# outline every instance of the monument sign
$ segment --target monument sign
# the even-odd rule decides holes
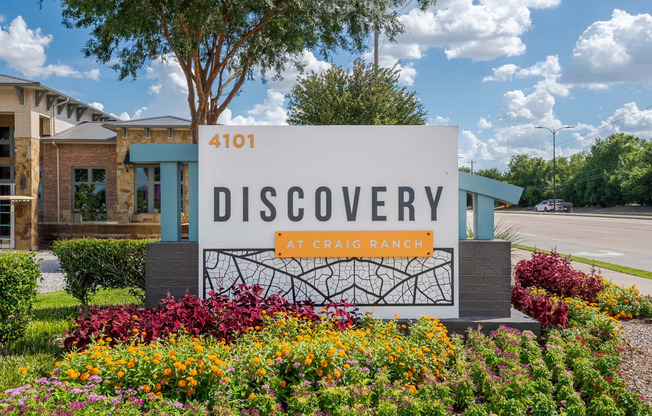
[[[322,126],[300,127],[200,126],[198,187],[200,276],[199,292],[204,295],[210,291],[228,293],[240,283],[258,284],[269,294],[279,292],[290,301],[310,299],[318,305],[345,299],[382,318],[391,318],[395,313],[405,318],[432,315],[442,318],[458,318],[458,210],[457,126]]]

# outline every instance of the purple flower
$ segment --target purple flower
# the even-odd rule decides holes
[[[90,376],[88,380],[91,383],[100,383],[102,382],[102,378],[100,376],[94,375],[92,376]]]
[[[95,394],[89,394],[86,398],[87,401],[91,403],[98,402],[96,401],[106,400],[106,396],[99,395]]]
[[[176,401],[172,403],[172,407],[175,408],[180,409],[178,408],[183,408],[183,406],[180,402]]]

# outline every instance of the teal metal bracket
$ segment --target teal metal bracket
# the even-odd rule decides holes
[[[466,218],[466,206],[468,193],[472,194],[473,212],[473,234],[475,239],[484,240],[490,240],[494,238],[494,201],[499,201],[505,203],[515,204],[519,202],[523,189],[513,185],[465,172],[459,172],[459,239],[465,240],[467,231]]]
[[[132,144],[129,149],[131,162],[138,163],[160,163],[161,171],[161,241],[181,241],[181,209],[179,164],[184,163],[188,165],[188,174],[189,190],[188,194],[189,202],[189,241],[198,241],[198,146],[194,144]]]

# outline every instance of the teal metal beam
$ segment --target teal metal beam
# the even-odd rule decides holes
[[[198,145],[194,144],[131,144],[129,149],[130,153],[130,160],[137,163],[175,162],[198,162]]]
[[[499,201],[506,203],[517,204],[523,191],[523,189],[519,187],[499,181],[465,172],[459,171],[459,188],[468,192],[487,196]]]
[[[459,200],[458,204],[459,210],[459,220],[458,218],[459,226],[459,240],[465,240],[467,236],[467,217],[466,213],[467,209],[467,192],[460,189],[459,192]]]
[[[188,212],[189,222],[189,241],[198,241],[198,231],[199,227],[198,220],[198,164],[193,162],[188,164],[188,186],[189,192],[188,196],[189,202]]]
[[[485,195],[477,194],[473,194],[473,228],[474,238],[480,240],[492,240],[494,237],[494,199]]]
[[[181,231],[181,200],[179,196],[181,191],[179,173],[180,170],[178,162],[165,162],[160,164],[161,182],[161,241],[180,241],[182,236]]]

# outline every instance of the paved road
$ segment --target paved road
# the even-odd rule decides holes
[[[513,226],[518,229],[520,243],[525,245],[549,250],[555,249],[560,253],[573,255],[645,270],[652,271],[652,219],[590,217],[569,215],[559,215],[552,213],[524,214],[506,213],[496,213],[496,223],[503,223],[502,227]]]

